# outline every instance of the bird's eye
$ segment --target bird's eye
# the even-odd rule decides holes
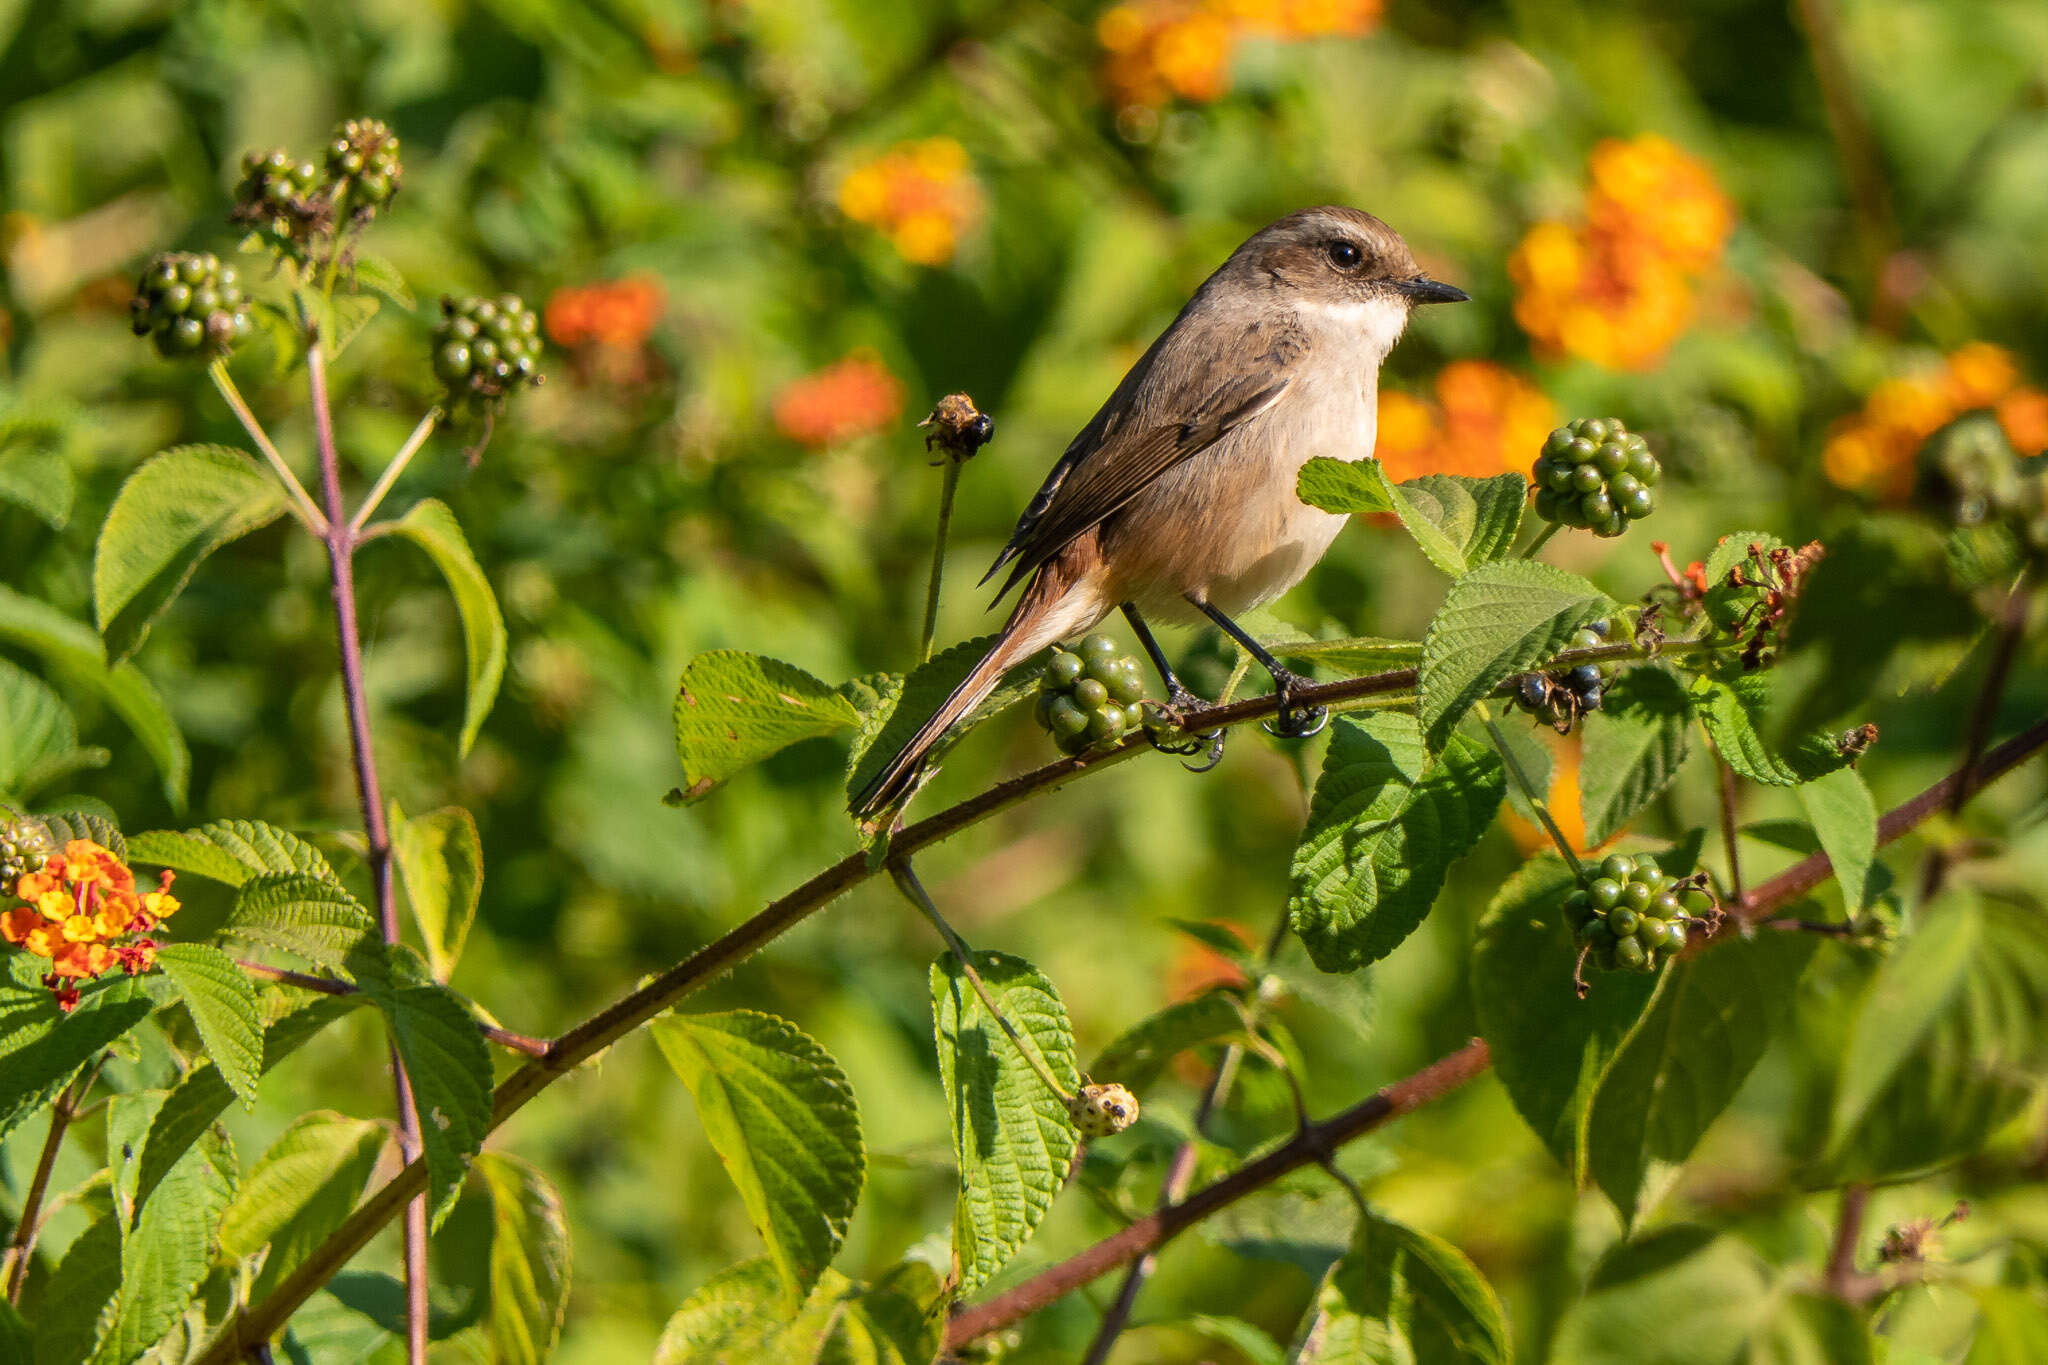
[[[1340,269],[1348,270],[1358,267],[1363,257],[1357,245],[1347,240],[1337,240],[1327,244],[1326,254],[1333,265]]]

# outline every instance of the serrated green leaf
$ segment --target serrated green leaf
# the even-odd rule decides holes
[[[117,1041],[151,1012],[151,1001],[142,998],[108,999],[103,996],[89,999],[74,1012],[54,1019],[45,1029],[28,1031],[19,1044],[0,1056],[0,1138],[29,1116],[52,1101],[86,1063]],[[47,1006],[53,1016],[58,1009],[52,1002]]]
[[[1657,981],[1646,975],[1622,973],[1599,974],[1587,999],[1577,1000],[1571,982],[1577,951],[1564,919],[1563,902],[1575,882],[1561,859],[1547,851],[1528,862],[1502,887],[1478,925],[1472,957],[1472,993],[1480,1031],[1490,1047],[1494,1070],[1522,1118],[1568,1170],[1576,1169],[1580,1121],[1604,1069],[1648,1005]]]
[[[302,873],[265,873],[251,877],[240,888],[232,914],[221,930],[223,936],[278,948],[324,966],[345,966],[352,952],[380,939],[376,918],[337,882]]]
[[[817,1365],[842,1309],[843,1278],[828,1270],[818,1289],[792,1314],[781,1273],[772,1259],[764,1257],[729,1268],[702,1287],[679,1308],[666,1325],[654,1353],[654,1365]]]
[[[1581,802],[1587,847],[1594,847],[1614,836],[1669,785],[1688,757],[1692,712],[1684,686],[1674,674],[1659,665],[1645,665],[1625,670],[1606,687],[1602,707],[1584,718],[1581,770]]]
[[[93,573],[95,615],[110,658],[118,663],[139,647],[151,624],[187,584],[201,561],[223,545],[264,526],[284,512],[287,498],[271,473],[246,453],[223,446],[199,445],[169,448],[144,464],[125,482],[109,511],[96,545]]]
[[[390,1138],[384,1126],[323,1110],[304,1114],[291,1123],[250,1170],[223,1216],[218,1235],[219,1260],[237,1262],[268,1246],[270,1250],[250,1295],[258,1299],[295,1267],[351,1213]]]
[[[1750,551],[1753,545],[1764,555],[1785,545],[1781,539],[1767,532],[1737,531],[1721,537],[1703,565],[1703,574],[1707,587],[1704,603],[1711,619],[1724,622],[1730,619],[1729,605],[1733,599],[1750,594],[1754,586],[1736,587],[1727,582],[1730,571],[1738,566],[1744,566],[1746,578],[1755,578],[1756,572]]]
[[[490,1195],[494,1228],[490,1254],[490,1302],[488,1329],[494,1365],[542,1365],[561,1330],[570,1278],[570,1238],[561,1198],[540,1170],[519,1159],[496,1153],[481,1153],[473,1167]]]
[[[393,854],[434,976],[444,981],[455,968],[480,903],[484,871],[480,837],[473,817],[463,807],[447,807],[409,820],[392,804]]]
[[[1677,1225],[1616,1246],[1595,1269],[1583,1297],[1566,1311],[1553,1345],[1551,1359],[1576,1365],[1725,1365],[1739,1359],[1746,1344],[1769,1320],[1774,1307],[1763,1270],[1754,1256],[1732,1238],[1718,1238],[1706,1228]]]
[[[1431,473],[1395,486],[1395,514],[1434,566],[1454,578],[1477,566],[1500,559],[1511,549],[1522,519],[1528,486],[1522,474],[1510,472],[1484,479]]]
[[[650,1027],[658,1045],[695,1100],[704,1131],[736,1185],[748,1214],[782,1277],[787,1305],[794,1307],[809,1293],[837,1250],[864,1185],[866,1162],[857,1108],[844,1072],[821,1045],[786,1020],[752,1010],[722,1014],[666,1016]]]
[[[1689,693],[1696,712],[1721,756],[1737,774],[1766,785],[1795,786],[1848,766],[1856,755],[1841,750],[1825,736],[1809,736],[1782,753],[1764,738],[1764,721],[1770,705],[1772,684],[1766,673],[1738,673],[1725,677],[1698,675],[1690,683]]]
[[[1442,886],[1450,865],[1473,847],[1491,820],[1506,789],[1501,759],[1490,748],[1453,733],[1432,766],[1414,718],[1386,712],[1358,721],[1338,719],[1291,868],[1290,925],[1325,972],[1351,971],[1387,955],[1422,923]]]
[[[353,254],[348,262],[351,281],[355,287],[374,291],[402,309],[412,312],[416,307],[416,300],[401,271],[389,260],[378,255],[358,251]]]
[[[1322,640],[1304,638],[1260,642],[1283,660],[1314,664],[1335,672],[1354,675],[1395,669],[1417,663],[1421,656],[1421,641],[1376,637],[1356,637]]]
[[[0,499],[24,507],[55,530],[62,530],[68,521],[75,493],[75,482],[67,449],[70,443],[70,427],[62,413],[52,410],[42,411],[11,406],[0,417]]]
[[[1194,1048],[1243,1038],[1246,1023],[1240,1007],[1223,991],[1209,991],[1190,999],[1172,1004],[1132,1026],[1103,1049],[1086,1071],[1098,1083],[1117,1083],[1138,1094],[1150,1088],[1173,1057]]]
[[[98,1365],[127,1365],[157,1343],[185,1310],[212,1263],[212,1244],[220,1218],[233,1197],[237,1170],[233,1149],[224,1134],[214,1130],[203,1136],[166,1174],[154,1197],[138,1211],[136,1223],[122,1246],[120,1287],[114,1317],[94,1358]]]
[[[493,591],[450,507],[430,497],[414,505],[402,518],[373,527],[374,535],[397,535],[414,543],[432,559],[451,591],[464,634],[467,669],[465,712],[457,754],[466,755],[494,704],[507,663],[507,631]]]
[[[1471,1262],[1451,1244],[1375,1213],[1361,1219],[1353,1249],[1332,1268],[1319,1293],[1315,1310],[1322,1318],[1316,1347],[1304,1359],[1324,1364],[1412,1361],[1419,1365],[1505,1365],[1511,1354],[1510,1340],[1499,1300]]]
[[[987,635],[955,644],[913,670],[899,687],[883,689],[877,705],[860,716],[854,749],[850,755],[846,791],[849,809],[881,769],[916,732],[996,644],[999,636]],[[972,728],[1036,691],[1040,661],[1036,656],[1013,667],[996,689],[935,744],[929,754],[934,762]]]
[[[1297,475],[1297,495],[1303,503],[1341,514],[1385,514],[1396,510],[1391,487],[1377,459],[1348,461],[1327,457],[1316,457],[1307,461]]]
[[[317,848],[295,834],[258,821],[232,820],[214,822],[188,832],[154,831],[138,835],[131,843],[131,857],[136,861],[169,868],[240,888],[255,876],[267,874],[301,874],[324,882],[338,882],[328,861]]]
[[[5,658],[0,658],[0,791],[23,800],[37,789],[36,774],[77,750],[78,732],[74,716],[58,695],[42,681]]]
[[[60,848],[74,840],[85,840],[96,843],[112,852],[124,862],[128,859],[127,845],[110,811],[104,804],[81,797],[74,800],[91,803],[92,809],[83,805],[39,812],[31,817],[42,825],[53,846]]]
[[[235,1095],[211,1062],[193,1068],[172,1088],[155,1113],[137,1165],[134,1201],[139,1206],[148,1200],[169,1169],[228,1108]],[[361,996],[319,997],[271,1022],[264,1031],[263,1071],[269,1071],[332,1022],[364,1004]]]
[[[1457,578],[1426,631],[1419,675],[1419,712],[1431,753],[1443,750],[1454,727],[1474,705],[1506,679],[1549,659],[1568,645],[1575,630],[1610,613],[1612,601],[1582,577],[1534,561],[1510,560],[1482,565]]]
[[[68,1248],[39,1297],[35,1314],[35,1365],[76,1365],[92,1357],[113,1319],[111,1310],[122,1276],[122,1234],[117,1217],[110,1212],[95,1220]]]
[[[431,1225],[437,1229],[456,1201],[466,1172],[491,1125],[493,1073],[490,1058],[474,1017],[454,993],[435,983],[391,988],[365,981],[364,992],[382,1012],[413,1091],[428,1172],[427,1194]]]
[[[1877,849],[1878,814],[1874,800],[1858,771],[1845,767],[1802,784],[1796,790],[1820,845],[1826,851],[1843,892],[1845,908],[1852,917],[1864,906],[1868,879]]]
[[[326,357],[330,361],[339,356],[373,318],[381,307],[381,299],[359,294],[336,293],[326,303],[321,334],[326,343]]]
[[[2038,1078],[2048,1067],[2048,927],[2036,911],[1977,899],[1959,892],[1924,914],[1920,926],[1881,967],[1862,997],[1842,1053],[1824,1165],[1830,1179],[1880,1181],[1929,1169],[1976,1150],[1990,1133],[2019,1113],[2038,1092]]]
[[[1615,1205],[1627,1228],[1661,1196],[1675,1173],[1748,1076],[1790,1008],[1799,979],[1818,943],[1812,935],[1772,932],[1749,939],[1736,938],[1666,967],[1652,1003],[1603,1069],[1580,1124],[1580,1178],[1597,1184]]]
[[[960,1179],[953,1234],[963,1296],[987,1282],[1030,1236],[1045,1215],[1071,1164],[1077,1136],[1062,1102],[1045,1087],[987,1011],[950,953],[935,962],[930,974],[938,1054]],[[982,952],[975,957],[975,968],[1002,1010],[1069,1094],[1079,1085],[1072,1032],[1066,1011],[1049,979],[1022,958]]]
[[[859,725],[860,714],[846,697],[807,673],[781,661],[740,651],[720,650],[696,656],[684,669],[673,715],[677,750],[686,779],[685,800],[697,800],[735,773],[799,741]]]
[[[882,1365],[931,1365],[941,1354],[949,1293],[930,1264],[909,1259],[894,1266],[849,1303],[838,1344],[843,1354],[832,1358]]]
[[[244,1104],[253,1104],[263,1061],[262,1011],[255,987],[245,972],[217,948],[195,943],[167,943],[157,949],[157,962],[174,985],[196,1027],[207,1054]]]

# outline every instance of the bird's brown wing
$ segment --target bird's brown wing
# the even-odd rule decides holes
[[[1168,469],[1206,449],[1277,401],[1291,381],[1261,366],[1191,403],[1180,420],[1144,424],[1142,416],[1134,422],[1114,396],[1056,463],[983,582],[1007,565],[1013,565],[998,600],[1083,532],[1110,515]],[[1142,379],[1143,362],[1126,383]],[[1125,419],[1120,422],[1109,420],[1113,409]]]

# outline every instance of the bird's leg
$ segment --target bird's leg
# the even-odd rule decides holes
[[[1293,699],[1298,690],[1309,685],[1309,681],[1287,669],[1224,613],[1209,603],[1190,596],[1186,599],[1247,650],[1272,677],[1280,706],[1273,720],[1264,725],[1268,732],[1284,738],[1308,738],[1320,732],[1328,721],[1327,708],[1320,706],[1294,707]]]
[[[1133,603],[1124,603],[1122,611],[1168,689],[1167,711],[1177,721],[1189,712],[1202,706],[1204,700],[1187,689],[1174,673],[1163,652]],[[1204,755],[1202,762],[1183,764],[1192,772],[1208,772],[1220,762],[1227,732],[1219,729],[1194,736],[1184,742],[1164,743],[1148,734],[1154,747],[1163,752],[1185,757],[1200,753]]]

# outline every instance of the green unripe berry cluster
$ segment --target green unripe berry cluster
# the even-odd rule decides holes
[[[1663,872],[1652,855],[1609,855],[1595,868],[1589,868],[1581,884],[1565,901],[1566,916],[1588,958],[1605,970],[1653,971],[1685,947],[1694,921],[1704,918],[1713,904],[1696,877],[1679,877]]]
[[[383,121],[373,119],[349,119],[338,127],[326,150],[326,172],[353,210],[373,210],[385,206],[397,191],[402,172],[399,140]]]
[[[37,823],[26,819],[16,820],[0,819],[0,896],[10,894],[21,876],[41,869],[55,848],[46,831]]]
[[[1104,635],[1090,635],[1073,651],[1055,647],[1041,675],[1035,714],[1039,724],[1051,734],[1062,752],[1072,756],[1093,748],[1106,747],[1143,728],[1144,716],[1140,703],[1145,684],[1141,666],[1135,656],[1121,655],[1114,640]]]
[[[541,383],[538,365],[540,346],[538,315],[514,294],[504,294],[495,299],[443,297],[441,317],[434,332],[433,370],[447,388],[447,407],[452,417],[461,418],[495,413],[517,388]]]
[[[251,331],[248,304],[234,270],[212,254],[170,253],[158,255],[142,273],[130,305],[132,329],[137,336],[149,336],[160,355],[169,358],[215,358],[227,355]]]
[[[1545,521],[1588,530],[1604,537],[1620,536],[1630,522],[1649,516],[1656,506],[1652,489],[1661,476],[1661,468],[1643,438],[1628,431],[1618,418],[1585,418],[1552,431],[1532,469],[1536,515]]]

